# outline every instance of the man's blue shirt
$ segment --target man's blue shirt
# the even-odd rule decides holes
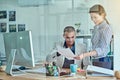
[[[74,60],[69,60],[66,58],[65,58],[63,66],[63,68],[70,68],[70,64],[74,64]],[[75,42],[71,48],[70,48],[73,53],[75,54]],[[64,42],[64,46],[62,47],[67,48],[68,48],[68,45],[67,47],[66,42]]]

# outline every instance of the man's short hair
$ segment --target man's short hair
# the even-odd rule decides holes
[[[67,32],[75,32],[75,28],[72,26],[68,26],[64,28],[64,33]]]

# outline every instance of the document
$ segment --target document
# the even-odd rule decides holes
[[[69,49],[71,48],[63,48],[61,49],[62,48],[58,49],[58,53],[66,57],[67,59],[71,60],[75,59],[72,57],[75,57],[74,53]]]
[[[109,69],[104,68],[96,66],[88,65],[87,70],[86,68],[87,76],[114,76],[114,71]]]

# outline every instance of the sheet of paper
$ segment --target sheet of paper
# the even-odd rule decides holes
[[[88,66],[86,70],[88,71],[86,72],[90,71],[94,72],[92,74],[92,76],[104,76],[102,75],[107,76],[114,76],[114,71],[109,69],[104,68],[96,66],[88,65]],[[88,73],[88,75],[89,75],[89,74]]]
[[[58,53],[59,53],[67,58],[67,59],[72,60],[73,60],[73,57],[75,57],[74,53],[68,48],[61,48],[63,49],[58,49]]]
[[[46,73],[46,68],[44,67],[40,67],[40,68],[28,70],[25,70],[26,72],[31,73]]]

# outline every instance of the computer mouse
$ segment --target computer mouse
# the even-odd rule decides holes
[[[25,70],[27,68],[23,66],[20,66],[19,69],[21,70]]]

